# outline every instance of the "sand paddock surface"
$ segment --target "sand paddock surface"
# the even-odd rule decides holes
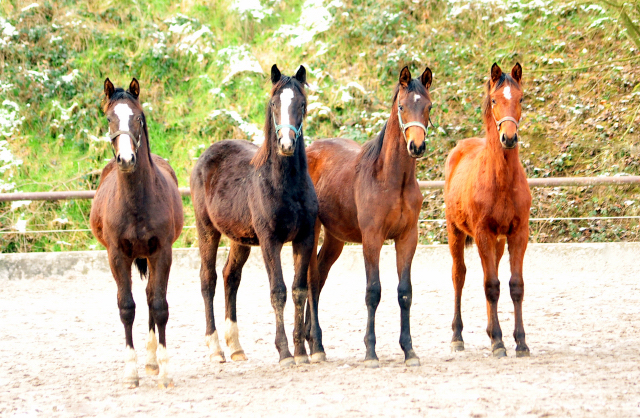
[[[245,362],[210,363],[204,340],[204,316],[195,251],[178,252],[169,287],[170,318],[167,330],[170,371],[176,386],[169,390],[157,389],[155,376],[145,376],[144,367],[148,312],[144,292],[146,284],[134,277],[134,297],[138,306],[134,331],[141,387],[127,390],[119,384],[124,365],[124,335],[116,304],[116,284],[104,268],[105,253],[91,253],[102,268],[71,267],[62,274],[51,263],[69,263],[65,255],[0,255],[0,417],[90,416],[281,416],[403,416],[467,417],[522,416],[548,417],[583,416],[611,417],[640,416],[640,280],[639,274],[640,244],[589,244],[585,245],[530,245],[525,262],[524,322],[531,358],[515,359],[513,306],[509,296],[507,258],[502,261],[499,313],[508,358],[492,359],[486,332],[486,312],[480,265],[475,248],[467,250],[468,270],[462,306],[466,352],[451,354],[449,347],[453,309],[453,289],[450,276],[451,261],[446,247],[420,247],[413,264],[413,303],[411,315],[413,344],[423,364],[417,368],[405,368],[399,344],[399,313],[396,290],[397,282],[393,247],[384,247],[381,269],[383,296],[376,316],[377,352],[382,364],[379,369],[364,369],[365,279],[360,247],[348,247],[332,271],[320,301],[320,318],[328,362],[281,369],[274,344],[275,322],[269,299],[268,283],[258,250],[254,250],[243,276],[238,298],[239,338],[249,359]],[[219,280],[215,301],[216,325],[224,332],[223,280]],[[293,305],[289,294],[285,314],[289,342],[292,353]],[[29,264],[29,275],[16,278],[16,261]],[[284,270],[289,291],[293,269],[286,253]]]

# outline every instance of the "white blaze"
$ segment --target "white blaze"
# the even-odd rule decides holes
[[[284,89],[280,96],[281,106],[281,125],[290,125],[289,110],[294,94],[292,89],[288,88]],[[289,135],[290,128],[285,126],[281,129],[282,135],[281,145],[285,147],[290,147],[292,144]]]
[[[421,95],[417,94],[416,94],[414,96],[414,100],[416,103],[419,99],[420,101]]]
[[[510,88],[510,86],[506,86],[503,90],[503,94],[506,99],[509,100],[512,98]]]
[[[134,113],[127,103],[120,103],[115,106],[114,111],[119,120],[119,130],[124,131],[129,131],[129,119]],[[123,161],[130,161],[133,157],[132,142],[130,136],[122,133],[118,138],[117,151]]]

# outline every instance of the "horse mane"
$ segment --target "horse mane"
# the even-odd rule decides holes
[[[386,121],[380,132],[376,138],[366,142],[362,147],[360,158],[355,169],[359,169],[360,165],[364,163],[373,163],[377,160],[381,153],[384,139],[389,121]],[[414,92],[426,96],[428,92],[424,85],[417,79],[412,79],[407,86],[407,93]],[[395,88],[392,103],[392,110],[394,103],[395,105],[400,89],[400,84],[398,83]],[[393,112],[389,119],[390,121]]]
[[[143,122],[144,132],[148,155],[149,164],[154,165],[151,157],[149,137],[148,127],[144,111],[137,98],[136,98],[129,92],[118,86],[110,98],[105,97],[102,108],[104,113],[105,113],[117,102],[121,100],[127,100],[131,102],[140,112],[142,116]]]
[[[275,137],[275,128],[273,124],[273,116],[272,107],[267,103],[266,110],[265,123],[263,131],[264,133],[264,141],[250,162],[253,166],[258,167],[264,165],[271,155],[272,151],[272,144],[273,140],[272,136]],[[303,85],[298,80],[293,77],[282,75],[281,79],[275,84],[274,84],[270,93],[270,98],[272,98],[276,92],[283,88],[288,84],[291,83],[298,93],[305,95],[305,90]],[[306,117],[306,106],[304,117]]]
[[[485,92],[486,92],[484,100],[483,99],[482,110],[483,117],[486,121],[487,118],[492,116],[491,111],[492,110],[490,92],[491,94],[491,83],[489,79],[485,84]],[[510,75],[503,72],[496,84],[493,90],[498,89],[503,86],[502,85],[506,83],[519,89],[520,89],[520,86]]]

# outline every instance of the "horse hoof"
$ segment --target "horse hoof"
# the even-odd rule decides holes
[[[451,349],[452,352],[457,352],[464,351],[464,342],[462,341],[454,341],[450,343]]]
[[[138,387],[139,387],[139,379],[137,378],[128,378],[130,379],[126,379],[123,381],[123,385],[125,389],[134,389]]]
[[[323,352],[319,352],[311,355],[310,359],[311,363],[317,363],[326,362],[326,354]]]
[[[288,357],[279,361],[280,366],[283,368],[290,368],[294,366],[296,364],[294,358],[292,357]]]
[[[161,389],[166,389],[173,388],[174,386],[173,380],[170,378],[165,378],[158,381],[158,388]]]
[[[247,356],[245,354],[243,350],[239,350],[241,351],[237,351],[231,354],[231,357],[232,361],[245,361],[247,360]]]
[[[296,365],[305,364],[309,364],[309,359],[308,355],[302,355],[300,356],[296,356],[294,357],[295,363]]]
[[[419,358],[415,357],[413,358],[412,358],[405,360],[405,365],[408,367],[416,367],[420,366],[420,362]]]
[[[226,359],[223,353],[217,353],[215,354],[211,354],[210,357],[210,361],[214,363],[225,363],[226,361]]]
[[[159,373],[159,366],[156,364],[146,364],[145,367],[145,371],[147,375],[158,375]]]
[[[377,359],[370,359],[364,361],[364,366],[367,368],[379,368],[379,360]]]
[[[516,350],[516,356],[517,358],[530,357],[530,351],[528,348],[525,350],[519,350],[521,351]]]
[[[493,357],[498,358],[506,357],[507,356],[506,351],[506,349],[502,347],[498,348],[497,347],[494,351],[493,349]]]

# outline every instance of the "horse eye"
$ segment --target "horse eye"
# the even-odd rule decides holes
[[[494,106],[496,103],[495,99],[492,99],[491,101]]]
[[[519,101],[521,104],[523,102],[523,98],[522,97]]]
[[[109,117],[107,117],[107,121],[110,123],[111,122],[111,118]]]
[[[402,105],[398,105],[400,111],[403,111],[404,109]]]

